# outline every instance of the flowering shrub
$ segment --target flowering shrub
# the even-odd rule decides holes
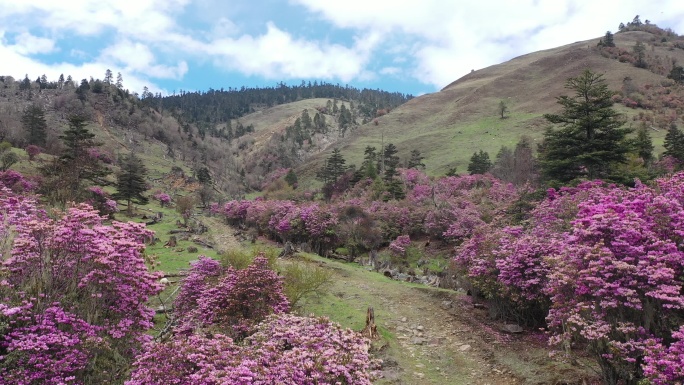
[[[368,355],[369,344],[365,338],[324,318],[306,318],[285,314],[289,308],[288,300],[282,293],[282,279],[268,267],[268,259],[259,254],[246,269],[222,268],[218,262],[202,256],[192,266],[182,285],[175,303],[174,315],[180,322],[172,339],[164,342],[149,342],[135,361],[128,385],[157,384],[293,384],[371,384],[371,361]]]
[[[663,344],[661,339],[650,339],[646,341],[644,350],[645,350],[643,369],[645,377],[654,385],[664,385],[680,383],[684,383],[684,366],[682,366],[682,357],[684,357],[684,327],[680,327],[676,332],[672,333],[673,342],[668,346]]]
[[[198,306],[198,302],[204,291],[215,284],[223,273],[223,269],[218,261],[212,259],[200,254],[197,261],[192,264],[187,276],[183,279],[183,283],[174,302],[174,310],[175,316],[181,319],[190,316],[192,312],[196,310]]]
[[[48,378],[51,383],[104,383],[120,376],[126,369],[126,363],[149,338],[146,332],[152,325],[153,310],[146,306],[148,299],[161,290],[157,274],[148,272],[142,253],[144,248],[143,239],[152,235],[142,224],[116,222],[104,226],[102,217],[86,203],[71,208],[59,218],[53,219],[37,208],[35,200],[2,190],[0,194],[0,210],[3,226],[0,231],[3,242],[11,247],[9,255],[5,255],[0,270],[0,320],[0,344],[0,384],[32,384]],[[110,367],[108,371],[94,370],[99,364]]]
[[[279,200],[229,201],[222,206],[212,205],[212,212],[223,216],[228,224],[254,228],[260,234],[281,242],[290,241],[294,243],[308,242],[312,249],[323,255],[338,247],[344,247],[356,254],[388,244],[402,234],[417,238],[427,235],[433,239],[458,243],[470,236],[475,228],[503,216],[507,207],[518,198],[518,193],[512,184],[503,183],[490,176],[473,175],[432,180],[418,169],[401,170],[399,179],[406,191],[406,199],[385,201],[375,192],[373,179],[362,179],[351,189],[344,189],[344,194],[334,195],[329,203],[296,202],[288,200]],[[348,212],[350,206],[361,212],[350,216]]]
[[[580,341],[595,356],[608,383],[628,382],[645,377],[658,384],[681,381],[682,332],[673,328],[683,323],[684,285],[680,278],[684,273],[684,253],[680,247],[684,235],[684,172],[655,181],[653,188],[637,182],[635,188],[627,189],[596,182],[586,182],[576,187],[549,191],[547,198],[536,207],[527,226],[498,229],[481,228],[458,249],[456,261],[470,276],[475,286],[489,298],[506,300],[517,305],[517,312],[524,308],[547,309],[546,322],[551,334],[550,342],[564,347]]]
[[[12,170],[8,170],[0,173],[0,186],[3,186],[16,192],[28,192],[32,191],[36,189],[36,183],[26,179],[22,174],[16,171]]]
[[[271,316],[259,325],[255,333],[247,339],[243,345],[237,345],[230,338],[220,334],[195,334],[185,337],[180,337],[165,343],[150,343],[134,364],[134,369],[127,385],[160,384],[172,384],[193,385],[198,384],[311,385],[340,384],[357,385],[372,384],[370,372],[372,362],[368,357],[368,342],[356,333],[331,322],[324,318],[307,318],[284,314]]]
[[[162,208],[166,205],[170,204],[171,202],[171,198],[168,194],[160,192],[157,193],[152,197],[157,200],[160,204]]]
[[[389,247],[392,253],[398,256],[404,256],[406,252],[406,248],[410,246],[411,242],[409,235],[401,235],[396,238],[390,245]]]
[[[223,274],[215,262],[205,258],[200,259],[193,267],[176,301],[176,305],[179,310],[177,314],[182,325],[178,331],[186,333],[199,328],[209,328],[217,330],[237,340],[241,340],[252,332],[255,325],[271,314],[280,314],[289,310],[289,303],[282,290],[282,279],[268,267],[268,259],[260,254],[246,269],[241,270],[229,269]]]
[[[113,214],[119,211],[117,202],[115,200],[111,199],[109,194],[104,191],[100,186],[92,186],[87,189],[91,195],[87,202],[87,203],[91,205],[98,210],[101,215],[105,215],[109,216],[113,219]]]
[[[28,145],[25,150],[28,156],[30,161],[33,161],[37,155],[38,156],[41,152],[42,154],[42,150],[39,146],[33,145]]]

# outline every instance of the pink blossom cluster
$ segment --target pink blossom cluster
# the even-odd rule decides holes
[[[269,315],[285,313],[289,310],[289,303],[282,290],[282,278],[268,267],[268,258],[259,254],[246,269],[236,270],[231,267],[224,270],[216,262],[204,257],[194,264],[175,302],[179,324],[178,331],[186,334],[195,330],[208,328],[218,330],[236,340],[241,340],[252,333],[255,326]]]
[[[171,197],[166,193],[160,192],[158,192],[153,195],[153,198],[157,200],[161,205],[163,207],[168,204],[171,203]]]
[[[579,342],[596,357],[606,380],[614,381],[645,377],[654,383],[672,383],[681,380],[681,363],[684,358],[679,327],[683,323],[684,297],[684,252],[681,247],[684,236],[684,172],[656,180],[653,187],[637,183],[635,188],[628,189],[596,182],[588,182],[575,187],[549,191],[547,198],[534,209],[530,220],[525,227],[493,228],[478,231],[458,249],[456,261],[468,274],[481,291],[491,298],[500,298],[516,304],[520,308],[534,306],[546,316],[545,320],[551,334],[550,343],[566,346]]]
[[[262,191],[268,188],[271,184],[277,180],[282,178],[288,173],[290,169],[288,168],[279,168],[267,174],[261,184],[261,189]]]
[[[112,164],[114,163],[114,159],[113,157],[110,153],[102,151],[102,148],[92,147],[88,149],[88,155],[90,158],[99,160],[106,164]]]
[[[92,196],[86,202],[97,209],[101,215],[111,215],[119,211],[117,202],[111,198],[111,196],[99,186],[92,186],[88,188],[88,190]]]
[[[137,358],[127,385],[156,384],[312,384],[371,384],[374,362],[368,356],[369,343],[364,337],[324,318],[307,318],[286,314],[290,306],[282,291],[282,279],[268,267],[268,260],[262,255],[257,255],[251,265],[243,270],[224,268],[216,261],[202,256],[193,264],[183,282],[175,303],[174,315],[178,321],[173,338],[164,342],[150,342]]]
[[[440,241],[458,243],[471,236],[473,229],[505,216],[507,207],[518,198],[518,192],[513,185],[501,182],[490,176],[479,175],[452,177],[433,180],[420,171],[412,169],[400,171],[400,179],[406,191],[406,199],[385,201],[374,190],[372,179],[362,180],[343,194],[333,195],[331,202],[319,203],[259,199],[251,201],[245,200],[228,202],[221,207],[214,205],[212,211],[224,217],[229,224],[254,228],[261,234],[278,241],[309,242],[312,248],[321,252],[346,245],[347,240],[339,234],[346,234],[352,220],[344,213],[353,206],[364,212],[365,224],[371,224],[374,229],[371,233],[381,233],[382,239],[381,244],[388,245],[399,236],[406,235],[416,238],[426,236]]]
[[[24,192],[28,192],[33,191],[37,188],[37,184],[35,182],[25,178],[22,174],[16,171],[12,170],[7,170],[0,173],[0,186],[5,187],[19,193]]]
[[[212,385],[216,384],[237,385],[269,385],[273,384],[296,385],[328,385],[339,384],[370,385],[372,364],[368,354],[368,342],[356,333],[324,318],[308,318],[285,314],[270,316],[257,326],[256,331],[241,344],[222,334],[196,334],[180,336],[166,343],[150,343],[147,348],[136,360],[128,385],[169,384],[192,385]]]
[[[66,384],[103,383],[121,374],[140,346],[150,339],[146,331],[151,328],[154,311],[146,305],[149,298],[161,290],[158,280],[159,274],[149,273],[143,257],[143,239],[152,235],[142,224],[114,222],[109,226],[90,205],[80,204],[53,218],[46,215],[31,198],[16,195],[5,189],[0,192],[1,237],[9,246],[9,255],[2,255],[0,291],[0,342],[0,384],[62,383]],[[107,361],[115,358],[118,366],[111,364],[111,371],[95,370],[95,360]]]
[[[393,254],[400,256],[405,256],[406,250],[411,244],[411,238],[407,235],[401,235],[396,238],[392,243],[391,241],[389,248]]]

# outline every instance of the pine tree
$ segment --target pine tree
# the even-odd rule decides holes
[[[478,152],[474,153],[470,160],[470,162],[467,169],[470,175],[480,174],[484,174],[488,172],[492,168],[492,164],[488,153],[481,150]]]
[[[113,79],[113,75],[111,70],[109,69],[107,69],[105,73],[104,82],[109,85],[110,84],[112,84]]]
[[[335,183],[341,175],[343,175],[346,169],[345,165],[346,161],[338,148],[335,148],[331,156],[327,158],[325,163],[323,167],[319,170],[317,174],[317,178],[322,181],[327,185]]]
[[[607,47],[615,47],[614,38],[613,33],[612,35],[611,31],[607,31],[603,39],[603,45]]]
[[[149,199],[142,194],[148,189],[145,179],[147,171],[141,159],[132,153],[122,159],[121,166],[121,170],[117,177],[117,182],[116,186],[117,192],[112,196],[118,200],[126,200],[128,209],[127,210],[129,216],[132,215],[132,206],[131,202],[142,205],[148,204]]]
[[[45,146],[47,137],[47,124],[45,118],[45,113],[42,107],[38,105],[30,105],[23,114],[21,120],[27,134],[27,140],[28,144],[40,146]]]
[[[298,181],[297,175],[296,174],[293,169],[289,169],[287,174],[285,175],[284,179],[287,184],[291,187],[296,188]]]
[[[106,185],[110,183],[104,178],[109,174],[109,170],[104,166],[100,160],[90,154],[90,150],[99,146],[94,140],[94,135],[86,127],[85,118],[76,115],[69,117],[69,126],[61,137],[65,148],[60,157],[42,167],[41,172],[45,178],[42,188],[45,195],[55,202],[64,203],[68,201],[79,200],[84,196],[84,182],[89,181],[98,185]]]
[[[196,175],[198,181],[204,185],[210,185],[212,182],[212,178],[209,169],[206,167],[202,167],[197,170]]]
[[[684,83],[684,67],[680,66],[673,66],[668,76],[668,77],[676,82],[681,84]]]
[[[541,167],[546,180],[566,183],[579,178],[595,179],[600,178],[615,180],[616,165],[626,162],[626,155],[630,149],[626,137],[631,130],[621,128],[624,122],[620,115],[613,109],[612,92],[608,90],[602,75],[585,70],[579,77],[568,79],[565,87],[575,92],[575,96],[561,96],[556,99],[563,108],[561,114],[547,114],[543,116],[550,122],[561,126],[556,130],[550,128],[546,131],[544,141],[540,153]]]
[[[513,151],[509,148],[503,145],[496,156],[491,172],[497,178],[507,182],[513,182],[513,177],[515,173],[515,161]]]
[[[680,161],[684,161],[684,133],[680,131],[675,123],[672,123],[665,137],[663,146],[666,150],[663,155],[672,157]]]
[[[384,169],[383,178],[386,182],[398,175],[397,168],[401,159],[397,156],[398,150],[394,144],[388,143],[385,147],[381,158]]]
[[[505,115],[508,111],[508,107],[505,101],[503,100],[501,100],[498,106],[498,110],[501,119],[505,119],[506,117]]]
[[[637,42],[633,47],[633,51],[636,58],[635,66],[641,68],[646,68],[647,64],[645,60],[645,53],[646,49],[644,44],[642,42],[638,41]]]
[[[115,86],[119,89],[121,90],[123,87],[123,78],[121,73],[119,72],[118,72]]]
[[[514,173],[512,182],[516,185],[522,185],[530,183],[531,184],[536,185],[538,180],[537,165],[537,161],[533,154],[532,141],[529,137],[523,135],[517,144],[513,153],[514,161]]]
[[[410,158],[407,167],[410,168],[421,169],[425,169],[425,164],[422,162],[424,158],[418,150],[414,149],[415,150],[412,150],[410,154]]]
[[[302,111],[301,120],[301,125],[303,129],[308,131],[312,129],[312,121],[309,114],[307,110],[306,109]]]
[[[378,174],[378,170],[375,165],[377,160],[377,155],[376,148],[372,146],[367,146],[364,151],[364,160],[359,171],[360,174],[358,179],[365,178],[375,179]]]
[[[653,158],[653,152],[654,148],[650,134],[645,124],[642,124],[638,130],[637,135],[634,141],[634,146],[637,153],[639,157],[643,160],[645,165],[649,165]]]

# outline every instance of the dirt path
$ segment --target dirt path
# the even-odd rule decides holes
[[[374,355],[384,361],[381,376],[375,384],[420,385],[436,384],[443,385],[475,384],[504,385],[531,384],[572,384],[593,383],[592,376],[586,367],[573,366],[550,358],[542,335],[528,330],[521,334],[510,334],[502,331],[503,323],[488,320],[486,310],[474,307],[470,297],[451,291],[395,281],[360,266],[308,255],[305,259],[333,271],[333,280],[326,294],[308,298],[298,311],[303,314],[325,315],[347,327],[359,330],[363,328],[367,307],[373,307],[382,340],[373,344]],[[210,230],[209,235],[219,251],[241,247],[233,229],[216,218],[202,218]]]
[[[209,237],[214,244],[218,252],[221,253],[231,249],[239,249],[241,246],[238,240],[234,235],[234,230],[222,222],[219,218],[213,217],[203,217],[202,221],[209,230]]]
[[[501,331],[504,324],[488,320],[486,310],[474,308],[468,296],[450,291],[394,281],[358,266],[315,258],[318,263],[335,271],[335,280],[328,295],[313,299],[301,311],[327,315],[358,331],[362,328],[367,305],[374,307],[377,324],[384,339],[375,347],[376,355],[385,361],[378,384],[479,384],[502,385],[525,384],[579,384],[592,382],[586,368],[572,366],[550,358],[541,334],[530,331],[519,334],[512,334]]]
[[[378,384],[517,384],[522,383],[505,368],[492,364],[486,343],[474,331],[472,326],[459,321],[457,313],[469,311],[460,307],[459,295],[446,291],[425,289],[390,280],[377,274],[357,269],[347,268],[342,270],[335,269],[339,276],[332,290],[335,296],[362,310],[364,305],[375,307],[377,325],[390,334],[389,341],[381,343],[377,355],[385,361],[382,373],[383,378],[377,380]]]

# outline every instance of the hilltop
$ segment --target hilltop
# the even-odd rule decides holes
[[[338,144],[350,164],[360,164],[365,146],[371,145],[380,148],[382,140],[396,144],[401,159],[407,159],[410,151],[417,148],[424,156],[427,172],[434,175],[443,175],[453,166],[460,173],[465,173],[470,156],[478,150],[487,151],[492,158],[502,146],[513,147],[522,135],[527,135],[537,142],[549,125],[543,117],[544,113],[555,113],[561,109],[556,103],[556,97],[570,93],[564,87],[565,81],[588,68],[595,72],[603,74],[610,89],[618,92],[621,98],[640,99],[640,104],[629,107],[616,103],[616,109],[627,116],[627,124],[638,128],[639,120],[648,121],[657,153],[662,152],[662,143],[668,123],[665,118],[673,114],[682,116],[681,105],[670,104],[657,96],[665,94],[681,103],[684,98],[684,90],[666,77],[674,62],[684,63],[684,38],[675,36],[658,34],[659,29],[653,32],[641,31],[627,31],[614,34],[615,49],[597,48],[598,38],[574,43],[552,49],[527,54],[497,65],[474,71],[450,84],[440,91],[415,98],[377,119],[378,124],[366,124]],[[646,60],[652,68],[638,68],[632,62],[633,46],[640,41],[646,46]],[[502,100],[508,108],[505,120],[500,118],[498,107]],[[318,159],[318,164],[329,153],[324,153]],[[316,166],[305,166],[310,169]]]
[[[9,77],[0,77],[0,128],[3,138],[23,148],[20,119],[22,111],[31,103],[44,106],[50,131],[47,152],[56,153],[60,134],[71,112],[85,113],[91,122],[90,128],[113,154],[139,150],[154,169],[165,175],[175,166],[193,176],[201,167],[207,167],[220,193],[235,196],[258,190],[283,174],[283,170],[294,168],[303,186],[317,186],[314,177],[333,148],[339,148],[349,165],[361,165],[365,147],[393,143],[404,165],[413,149],[421,152],[429,175],[444,175],[450,168],[464,174],[472,154],[483,149],[493,158],[502,146],[513,147],[524,134],[538,143],[548,125],[542,114],[558,112],[556,97],[569,93],[564,87],[566,80],[587,68],[604,75],[610,89],[617,92],[615,108],[627,117],[627,125],[637,128],[643,121],[650,127],[657,154],[661,152],[666,127],[683,115],[684,90],[666,77],[674,64],[684,62],[684,38],[650,25],[626,29],[614,35],[615,47],[598,47],[598,38],[524,55],[500,64],[473,71],[437,92],[416,97],[376,90],[362,90],[323,83],[256,89],[224,89],[164,96],[144,91],[142,95],[131,94],[120,86],[93,79],[80,83],[16,80]],[[644,45],[646,68],[636,67],[634,48],[638,41]],[[507,109],[502,120],[500,111],[502,101]],[[83,98],[76,92],[85,87]],[[347,114],[341,121],[343,106]]]

